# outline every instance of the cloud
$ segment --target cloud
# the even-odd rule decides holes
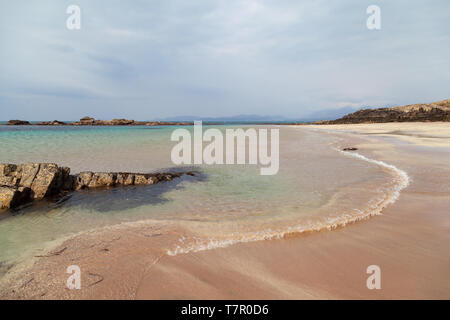
[[[135,1],[131,3],[115,0],[104,3],[85,0],[76,1],[81,9],[81,30],[70,31],[65,28],[66,3],[54,0],[34,2],[20,0],[2,3],[0,13],[0,96],[1,118],[52,118],[55,113],[66,119],[91,114],[101,118],[120,116],[141,119],[148,119],[186,114],[204,114],[210,116],[228,116],[238,114],[281,114],[287,117],[302,117],[322,109],[414,103],[449,98],[448,84],[450,80],[450,44],[448,12],[450,6],[447,0],[437,0],[430,3],[419,1],[378,1],[382,17],[382,30],[370,32],[366,27],[366,8],[372,1],[353,0],[342,3],[326,1],[262,0]]]

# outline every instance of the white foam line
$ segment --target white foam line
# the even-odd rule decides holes
[[[400,191],[407,187],[409,185],[410,179],[407,173],[404,171],[398,168],[393,165],[385,163],[385,162],[368,158],[360,154],[352,152],[348,152],[340,150],[337,150],[341,153],[347,156],[349,156],[363,160],[372,163],[376,164],[380,166],[388,169],[394,172],[398,177],[399,183],[396,188],[394,198],[393,196],[391,200],[390,204],[391,203],[395,202],[398,198],[400,194]]]
[[[388,205],[394,203],[398,198],[401,191],[408,186],[410,179],[406,172],[392,165],[381,161],[368,158],[360,154],[352,152],[346,152],[336,149],[339,152],[347,156],[378,165],[394,173],[397,184],[393,187],[393,192],[389,194],[385,199],[378,201],[376,206],[371,210],[362,211],[360,215],[356,216],[345,214],[335,218],[328,218],[327,223],[317,222],[307,227],[303,225],[289,227],[283,231],[266,230],[241,236],[240,238],[223,240],[219,239],[210,239],[205,244],[204,240],[200,240],[195,244],[188,247],[182,247],[178,245],[175,249],[167,251],[167,254],[173,256],[178,254],[182,254],[226,247],[239,243],[276,239],[282,238],[289,234],[326,230],[332,230],[339,227],[343,227],[348,224],[367,219],[373,216],[382,214],[382,210]]]

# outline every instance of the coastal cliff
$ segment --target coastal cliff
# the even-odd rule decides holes
[[[322,121],[312,122],[315,124],[345,124],[368,123],[402,122],[425,122],[450,121],[450,99],[426,104],[417,104],[394,107],[389,108],[367,109],[360,110],[335,120]]]
[[[124,186],[133,185],[150,185],[165,181],[170,181],[183,175],[196,175],[192,172],[152,173],[145,174],[139,173],[109,172],[84,172],[74,175],[70,175],[70,168],[66,167],[60,167],[53,163],[29,163],[20,165],[12,164],[0,164],[0,209],[6,209],[15,208],[19,206],[36,200],[40,200],[48,197],[61,195],[65,193],[77,190],[104,187]]]

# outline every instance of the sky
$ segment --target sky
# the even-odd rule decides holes
[[[446,0],[369,0],[328,1],[272,0],[167,0],[154,1],[46,0],[35,1],[0,1],[0,120],[18,119],[31,120],[76,120],[87,115],[100,119],[122,118],[146,120],[187,115],[210,117],[222,117],[243,114],[272,115],[301,119],[313,113],[340,108],[397,105],[437,101],[450,98],[450,1]],[[378,5],[381,11],[381,30],[369,30],[366,25],[368,5]],[[78,5],[81,10],[81,29],[69,30],[66,25],[68,5]]]

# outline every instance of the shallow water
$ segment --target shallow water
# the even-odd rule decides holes
[[[319,132],[280,126],[280,170],[276,176],[261,176],[257,165],[229,165],[211,166],[201,165],[194,168],[201,174],[151,186],[131,187],[76,192],[56,202],[43,201],[17,211],[0,214],[0,264],[10,265],[39,251],[53,240],[82,231],[123,222],[149,219],[178,224],[198,235],[202,240],[185,241],[184,245],[174,247],[170,254],[241,241],[269,238],[289,232],[304,231],[352,221],[360,217],[378,213],[381,206],[392,200],[402,182],[398,172],[388,166],[339,152],[342,141]],[[29,162],[51,162],[70,167],[74,173],[85,170],[96,171],[116,171],[149,172],[173,167],[170,157],[170,152],[175,143],[169,140],[174,127],[15,127],[0,126],[0,162],[20,163]]]

